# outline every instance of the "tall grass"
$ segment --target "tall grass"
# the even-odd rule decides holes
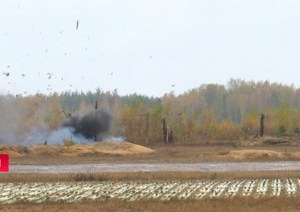
[[[244,212],[255,212],[259,211],[270,212],[277,212],[281,211],[290,212],[294,212],[299,211],[300,205],[300,198],[289,198],[281,197],[280,199],[276,198],[262,198],[258,199],[249,197],[250,198],[242,197],[236,197],[231,199],[204,199],[199,201],[195,200],[182,200],[160,201],[145,201],[147,200],[132,202],[128,202],[119,200],[115,200],[103,202],[97,202],[75,203],[70,204],[56,203],[34,204],[26,204],[4,205],[0,206],[1,210],[6,211],[24,212],[39,211],[47,212],[58,211],[63,211],[67,212],[76,211],[85,211],[90,212],[94,211],[107,212],[140,212],[144,211],[151,212],[162,212],[160,211],[169,212],[193,212],[197,211],[206,212],[222,212],[226,211],[237,212],[243,211]]]
[[[71,181],[126,181],[131,180],[135,181],[138,180],[142,181],[153,180],[228,180],[251,179],[262,179],[269,178],[267,179],[294,178],[300,178],[300,171],[275,171],[253,172],[174,172],[168,171],[166,172],[119,172],[113,173],[74,173],[52,174],[47,173],[43,174],[39,173],[8,173],[0,175],[0,182],[48,182]]]

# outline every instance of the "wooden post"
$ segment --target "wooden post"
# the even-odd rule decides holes
[[[149,113],[146,113],[146,134],[148,140],[149,128]]]
[[[163,126],[163,135],[164,143],[166,144],[168,141],[168,134],[166,120],[165,116],[162,120]]]
[[[264,114],[261,114],[260,121],[260,137],[263,137],[264,133],[264,118],[265,118]]]
[[[96,99],[95,106],[95,122],[96,126],[95,131],[95,138],[94,138],[96,143],[97,140],[97,130],[98,126],[97,125],[98,121],[97,123],[98,116],[97,112],[98,106],[98,102]]]

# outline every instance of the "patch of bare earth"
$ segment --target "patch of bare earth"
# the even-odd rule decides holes
[[[12,211],[21,212],[28,211],[32,212],[37,211],[50,212],[54,211],[79,212],[83,211],[94,212],[143,212],[145,211],[150,212],[158,212],[162,211],[167,212],[183,212],[181,211],[190,212],[199,211],[206,212],[215,211],[213,212],[233,211],[254,212],[258,211],[271,212],[279,212],[283,211],[288,212],[294,212],[299,211],[300,205],[300,198],[280,198],[280,202],[277,198],[257,198],[237,197],[230,199],[217,199],[213,200],[209,199],[205,199],[200,201],[194,200],[182,200],[160,201],[138,201],[130,202],[113,200],[113,201],[98,202],[74,203],[69,204],[59,203],[31,204],[20,204],[4,205],[0,206],[0,210],[5,212]]]
[[[240,161],[255,160],[295,160],[300,159],[300,153],[298,145],[299,140],[294,137],[283,137],[265,136],[263,137],[250,139],[241,141],[242,147],[237,148],[222,152],[217,153],[225,159],[236,160]]]
[[[181,163],[183,162],[192,163],[218,161],[281,161],[300,160],[300,147],[298,144],[299,140],[296,138],[280,138],[267,136],[262,138],[250,139],[241,141],[237,141],[237,145],[229,142],[220,144],[202,144],[176,143],[172,145],[168,145],[158,144],[147,147],[127,142],[95,142],[87,144],[77,144],[68,146],[62,145],[37,145],[32,147],[16,146],[9,146],[0,144],[0,153],[8,153],[11,158],[11,164],[68,164],[121,163],[159,163],[163,162],[174,163]]]
[[[259,160],[257,159],[264,160],[262,159],[271,160],[285,160],[293,158],[294,159],[299,158],[299,154],[298,152],[294,153],[287,153],[278,151],[270,150],[249,149],[241,149],[239,150],[232,150],[225,152],[223,152],[219,153],[220,157],[223,157],[227,159],[231,159],[240,161],[249,160]]]
[[[103,154],[112,155],[118,155],[123,156],[132,155],[147,154],[155,152],[152,149],[139,145],[126,142],[114,143],[116,142],[94,142],[96,143],[82,144],[77,144],[69,146],[55,145],[38,145],[31,147],[14,146],[0,145],[0,153],[5,153],[10,155],[10,157],[33,156],[66,156],[71,157]]]

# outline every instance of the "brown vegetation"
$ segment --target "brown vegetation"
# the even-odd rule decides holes
[[[90,155],[95,156],[100,155],[98,156],[105,155],[116,155],[123,156],[130,155],[149,154],[155,152],[152,149],[139,145],[126,142],[122,142],[118,143],[114,142],[97,142],[93,143],[85,144],[63,145],[65,146],[59,145],[43,145],[39,144],[32,147],[0,145],[0,153],[4,153],[9,154],[11,158],[26,157],[53,157],[53,156],[66,157],[88,156]]]
[[[71,181],[133,181],[131,180],[138,181],[161,180],[230,180],[253,179],[275,179],[294,178],[298,178],[300,175],[300,171],[276,171],[248,172],[204,172],[184,172],[169,171],[165,172],[123,172],[101,173],[64,173],[60,174],[40,173],[8,173],[0,175],[0,182],[48,182]]]
[[[291,198],[281,197],[279,202],[279,198],[260,198],[260,199],[244,197],[236,197],[231,199],[205,199],[200,201],[192,200],[182,200],[160,201],[146,201],[128,202],[116,200],[104,202],[95,202],[77,203],[67,204],[57,203],[35,204],[26,204],[4,205],[0,205],[0,210],[6,212],[10,211],[21,212],[26,211],[30,212],[41,211],[47,212],[54,211],[63,211],[70,212],[68,211],[107,212],[158,212],[162,211],[167,212],[183,212],[181,211],[190,212],[198,211],[207,212],[209,211],[220,212],[228,211],[237,212],[241,211],[246,212],[254,212],[258,211],[271,212],[277,212],[281,211],[290,212],[295,212],[300,210],[300,198]]]
[[[70,142],[64,144],[62,140],[57,142],[62,145],[37,145],[30,147],[0,145],[0,153],[8,153],[11,157],[11,164],[53,164],[86,163],[157,162],[245,161],[300,160],[299,138],[300,128],[300,90],[290,86],[267,82],[246,82],[242,80],[230,80],[227,86],[210,84],[201,86],[178,96],[172,93],[164,95],[161,99],[134,95],[121,98],[117,93],[101,92],[83,94],[75,93],[54,94],[48,97],[39,94],[22,98],[0,96],[0,108],[3,114],[0,124],[1,143],[7,143],[22,144],[26,137],[27,133],[37,126],[50,131],[57,129],[66,118],[62,112],[63,108],[69,113],[84,114],[94,109],[90,99],[99,100],[99,107],[111,110],[114,115],[114,121],[111,131],[111,135],[122,136],[132,143],[96,143],[83,145]],[[237,197],[232,199],[206,199],[199,201],[190,200],[186,201],[171,200],[167,202],[157,201],[147,201],[129,202],[119,201],[97,202],[87,202],[83,204],[70,204],[48,203],[39,205],[31,204],[0,205],[0,211],[116,211],[120,212],[137,211],[264,211],[298,211],[300,207],[300,201],[296,198],[266,198],[258,199]],[[15,174],[9,173],[0,175],[0,182],[35,182],[58,181],[92,181],[115,180],[158,180],[221,179],[276,178],[299,177],[299,171],[271,172],[234,172],[220,173],[186,172],[109,173],[47,174]],[[168,146],[163,145],[162,120],[164,116],[170,128],[174,133],[175,144]],[[262,112],[265,116],[265,133],[272,136],[258,137],[259,125],[259,118]],[[14,135],[13,140],[4,140],[6,135]],[[47,144],[47,140],[41,140],[36,142]],[[133,143],[144,145],[139,147]]]
[[[280,138],[267,136],[253,140],[243,140],[227,144],[208,144],[202,145],[194,144],[184,145],[180,144],[166,145],[149,145],[147,147],[127,142],[114,143],[116,142],[98,142],[86,144],[76,144],[68,146],[56,145],[37,145],[32,147],[14,146],[0,145],[0,153],[6,153],[10,154],[11,164],[60,164],[93,163],[127,163],[134,162],[145,163],[176,162],[196,162],[219,161],[268,161],[291,160],[300,160],[300,148],[297,144],[297,140],[286,138]]]
[[[99,99],[98,106],[111,111],[114,116],[111,132],[112,135],[125,137],[127,141],[146,145],[163,144],[162,118],[166,118],[168,124],[173,133],[175,143],[187,144],[192,143],[200,144],[215,143],[221,140],[225,143],[230,143],[245,139],[255,138],[259,133],[259,120],[262,113],[265,118],[264,133],[275,136],[280,135],[298,136],[300,132],[300,112],[299,108],[300,100],[300,89],[276,83],[264,82],[257,82],[231,79],[227,86],[214,84],[204,84],[183,94],[177,96],[172,93],[166,94],[160,98],[153,98],[137,95],[119,96],[117,92],[104,92],[99,89],[94,93],[90,92],[86,93],[70,92],[59,94],[55,93],[51,96],[37,95],[24,97],[0,96],[0,108],[4,115],[0,121],[0,132],[1,138],[0,142],[12,143],[22,145],[28,134],[34,128],[38,127],[49,130],[56,130],[67,118],[64,114],[82,115],[94,110],[94,102]],[[38,141],[34,140],[34,145],[38,142],[42,143],[46,140]],[[63,140],[56,142],[63,144]],[[5,140],[11,138],[13,140]]]
[[[285,142],[283,147],[283,140],[287,140],[287,138],[275,138],[267,137],[255,140],[255,144],[247,145],[254,141],[249,140],[245,142],[243,146],[239,142],[239,146],[233,145],[197,145],[193,144],[187,145],[172,145],[170,146],[158,145],[151,146],[151,149],[141,146],[128,143],[93,143],[86,145],[79,145],[63,146],[39,145],[32,147],[13,147],[1,146],[0,150],[15,149],[22,157],[12,157],[12,163],[17,164],[45,164],[54,163],[58,164],[67,163],[91,163],[108,162],[112,163],[129,162],[188,162],[211,161],[237,160],[241,161],[254,160],[287,160],[296,159],[300,151],[300,147],[295,145],[289,139],[288,146]],[[191,200],[151,201],[145,201],[129,202],[116,200],[104,202],[91,202],[64,204],[62,203],[26,204],[0,205],[0,211],[88,211],[110,211],[125,212],[130,211],[134,212],[145,211],[197,211],[200,207],[202,211],[286,211],[298,211],[300,207],[300,203],[297,198],[292,198],[280,197],[280,201],[276,198],[262,198],[258,199],[245,197],[237,197],[230,199],[204,199],[199,201]],[[295,178],[299,177],[299,171],[267,171],[265,172],[220,172],[216,173],[212,172],[171,172],[101,173],[51,174],[39,174],[35,173],[17,174],[9,173],[0,175],[0,182],[21,182],[78,181],[125,181],[172,180],[223,180],[246,179],[272,179]],[[98,154],[92,154],[88,151],[92,149]],[[129,151],[125,154],[124,155],[124,151]]]

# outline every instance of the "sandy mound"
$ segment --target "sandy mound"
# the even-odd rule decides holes
[[[284,158],[286,157],[285,153],[269,150],[260,150],[249,149],[245,150],[234,150],[230,151],[226,154],[226,158],[227,157],[237,160],[253,159],[270,158],[277,158],[279,159]]]
[[[128,155],[149,154],[155,151],[151,149],[140,145],[133,144],[128,142],[122,142],[118,143],[114,142],[94,142],[96,143],[82,144],[77,144],[69,146],[55,145],[38,145],[31,147],[21,147],[23,146],[12,147],[0,144],[0,153],[8,153],[12,157],[16,157],[28,155],[39,156],[82,156],[107,154],[112,155]]]
[[[26,148],[27,150],[26,146],[25,149],[19,146],[13,147],[8,146],[3,144],[0,144],[0,154],[3,153],[8,154],[12,157],[18,157],[22,156],[25,151],[26,153]]]
[[[95,143],[91,144],[91,148],[92,148],[97,151],[102,153],[120,155],[129,155],[142,154],[146,154],[154,152],[155,151],[151,149],[140,145],[134,144],[127,142],[114,143],[112,142],[97,142],[99,143]]]
[[[131,155],[144,154],[148,154],[154,152],[154,150],[138,145],[127,142],[122,142],[118,143],[112,142],[97,142],[93,143],[84,145],[76,145],[70,146],[65,149],[64,154],[69,156],[86,155],[108,154],[113,155]]]

